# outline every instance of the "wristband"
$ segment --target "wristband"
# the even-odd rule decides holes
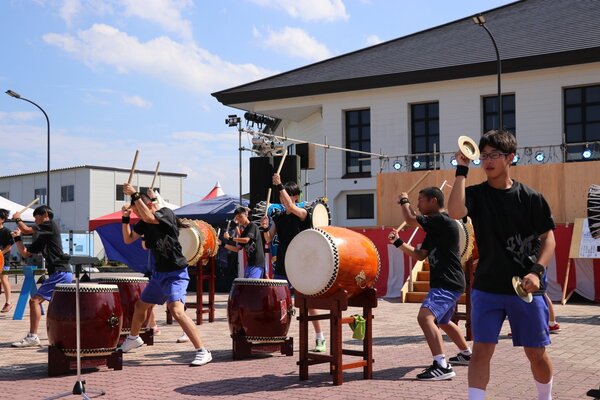
[[[20,218],[16,218],[15,221],[17,223],[24,221]]]
[[[130,216],[122,216],[122,219],[121,220],[122,224],[129,224],[130,222]]]
[[[408,198],[404,197],[400,199],[398,203],[401,205],[403,205],[409,203],[410,203]]]
[[[284,188],[283,184],[279,183],[281,184],[279,184],[275,186],[277,190],[281,191],[286,189]]]
[[[540,281],[543,277],[545,273],[545,268],[543,265],[536,263],[531,268],[529,272],[535,274],[539,277]]]
[[[397,239],[393,242],[394,246],[398,248],[399,247],[405,242],[401,239],[399,238]]]
[[[134,192],[131,196],[131,201],[132,203],[136,201],[141,198],[141,194],[138,192]]]
[[[19,235],[20,236],[15,236],[13,239],[15,243],[18,242],[22,241],[22,237]]]
[[[462,165],[458,165],[456,168],[455,177],[462,176],[467,177],[469,169],[467,166]]]

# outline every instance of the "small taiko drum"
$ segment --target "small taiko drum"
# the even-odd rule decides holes
[[[149,282],[149,279],[144,277],[105,277],[98,279],[98,283],[103,285],[108,284],[117,286],[120,294],[121,305],[123,312],[123,321],[121,331],[121,335],[130,333],[133,316],[135,308],[135,303],[140,299],[142,291],[145,289]],[[145,323],[143,327],[147,327]]]
[[[216,232],[212,226],[204,221],[200,220],[182,219],[182,221],[187,227],[179,229],[179,240],[182,247],[183,254],[187,261],[188,265],[194,266],[200,262],[204,265],[206,265],[210,257],[214,257],[218,251],[218,241]]]
[[[236,278],[233,283],[228,300],[228,321],[231,334],[244,336],[249,341],[259,342],[282,341],[286,339],[293,312],[293,307],[291,301],[290,291],[286,280]]]
[[[378,251],[372,241],[362,234],[342,227],[327,226],[319,228],[308,229],[301,232],[290,242],[285,258],[286,271],[288,278],[295,289],[307,296],[326,297],[341,289],[345,289],[350,297],[374,286],[380,272],[380,260]]]
[[[305,205],[304,208],[308,211],[307,219],[309,222],[311,228],[317,228],[331,225],[331,218],[329,209],[325,198],[319,198],[314,201]]]
[[[116,285],[104,285],[83,283],[79,285],[80,337],[80,351],[81,357],[88,357],[109,355],[116,350],[122,325],[122,311],[119,289]],[[76,356],[77,349],[76,336],[76,284],[57,284],[47,310],[47,329],[49,343],[61,349],[66,356],[72,357]]]

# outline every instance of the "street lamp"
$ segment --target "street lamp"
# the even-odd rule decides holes
[[[481,27],[486,31],[490,38],[493,44],[496,53],[497,61],[497,95],[499,118],[499,130],[503,129],[502,97],[501,86],[501,60],[499,51],[494,37],[490,31],[485,24],[486,22],[485,15],[480,14],[472,17],[473,22],[477,25]]]
[[[23,97],[19,94],[11,90],[7,90],[5,93],[10,96],[14,98],[22,100],[32,104],[38,108],[44,115],[46,119],[47,125],[47,186],[46,201],[46,205],[50,206],[50,172],[50,124],[48,116],[46,112],[39,105],[32,101]]]

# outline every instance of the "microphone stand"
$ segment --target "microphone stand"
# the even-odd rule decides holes
[[[45,399],[43,400],[50,400],[57,399],[73,395],[81,395],[83,399],[90,400],[86,393],[91,393],[100,396],[104,395],[105,391],[101,389],[100,390],[88,389],[85,388],[85,381],[81,379],[81,358],[80,349],[81,345],[80,318],[80,309],[79,286],[80,280],[79,278],[82,264],[75,264],[75,274],[76,278],[75,283],[75,303],[76,307],[75,311],[76,317],[76,353],[77,375],[77,380],[72,390],[73,391],[64,392]]]

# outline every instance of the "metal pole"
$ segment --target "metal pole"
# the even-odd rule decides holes
[[[502,102],[501,79],[501,70],[502,72],[501,64],[501,60],[499,50],[496,42],[490,30],[486,26],[485,24],[479,24],[487,33],[492,41],[496,53],[497,61],[497,95],[499,118],[499,130],[503,130],[503,121]]]
[[[327,140],[327,136],[324,136],[324,140],[325,144],[324,149],[324,175],[323,179],[324,185],[324,197],[327,197],[327,153],[328,149]]]
[[[243,152],[242,145],[242,130],[241,123],[242,122],[238,123],[239,141],[239,146],[238,150],[239,154],[239,199],[240,207],[242,204],[242,150]]]

